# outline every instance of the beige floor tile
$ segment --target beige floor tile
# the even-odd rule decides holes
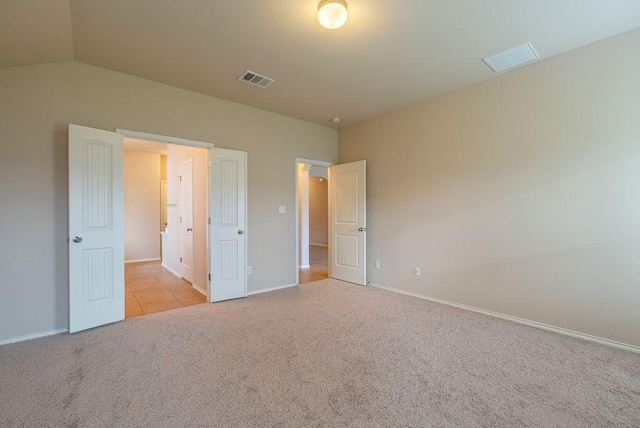
[[[145,282],[132,284],[128,286],[131,291],[135,293],[138,292],[142,292],[143,290],[147,290],[152,293],[154,290],[161,290],[166,288],[160,282],[156,281],[148,281],[150,282]]]
[[[154,291],[145,290],[141,293],[135,293],[136,298],[141,306],[158,303],[167,302],[178,299],[167,289],[152,290]]]
[[[193,289],[189,290],[185,290],[173,291],[172,292],[179,301],[186,306],[192,305],[194,304],[205,303],[206,297],[197,291]]]
[[[128,263],[126,264],[125,265],[125,272],[132,272],[130,273],[137,272],[142,272],[146,271],[146,270],[145,266],[141,263]]]
[[[181,279],[169,272],[154,272],[150,271],[156,281],[166,280],[179,279]]]
[[[162,302],[143,305],[141,305],[143,311],[146,314],[161,312],[168,310],[184,307],[181,302],[174,298],[173,301]]]
[[[310,268],[304,269],[299,269],[299,283],[306,283],[320,280],[328,278],[328,249],[329,248],[315,245],[309,245],[309,254]]]
[[[125,318],[131,318],[136,316],[145,315],[137,300],[133,292],[129,291],[125,293]]]
[[[134,305],[129,306],[129,305],[125,306],[125,318],[132,318],[138,316],[144,315],[145,314],[141,307],[137,303]]]
[[[189,283],[185,281],[186,282],[176,282],[162,283],[162,285],[172,292],[176,291],[187,290],[191,290],[195,291],[192,286],[193,285]]]
[[[191,283],[186,280],[182,278],[178,278],[174,276],[173,278],[163,278],[159,280],[166,286],[178,286],[191,287],[192,285]]]
[[[189,282],[176,276],[166,269],[162,267],[160,262],[151,262],[133,263],[125,265],[125,316],[129,318],[146,314],[204,303],[207,298],[195,290]]]
[[[125,283],[129,285],[146,282],[155,281],[156,279],[153,275],[147,272],[143,273],[139,273],[125,274]]]

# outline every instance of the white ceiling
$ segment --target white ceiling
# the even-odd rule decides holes
[[[496,76],[481,59],[530,40],[539,53],[541,60],[640,26],[640,0],[348,0],[350,18],[342,29],[326,31],[316,20],[317,0],[0,0],[0,67],[5,67],[72,59],[324,125],[342,127]],[[268,89],[261,89],[236,80],[247,68],[277,80]],[[335,126],[328,121],[335,116],[342,117],[342,124]]]

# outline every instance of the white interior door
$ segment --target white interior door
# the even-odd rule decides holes
[[[124,238],[123,169],[123,138],[120,134],[69,124],[69,159],[68,172],[69,184],[69,328],[72,333],[124,319]]]
[[[193,161],[190,159],[180,165],[179,200],[180,232],[180,252],[181,274],[183,278],[192,283],[194,282],[194,271],[193,264],[194,260],[193,253]]]
[[[160,231],[164,232],[167,227],[167,180],[161,180],[161,196],[160,194],[161,203],[160,207],[161,213],[161,218]]]
[[[213,148],[211,181],[212,195],[210,211],[212,224],[211,231],[211,287],[210,298],[213,302],[243,297],[247,295],[246,261],[246,170],[247,157],[245,152],[239,151]]]
[[[333,278],[359,284],[366,285],[366,161],[358,161],[329,167],[329,274]]]

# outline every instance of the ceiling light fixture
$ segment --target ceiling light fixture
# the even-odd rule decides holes
[[[346,22],[348,15],[347,3],[343,0],[321,0],[318,6],[318,20],[323,27],[329,29],[336,29],[342,27]]]

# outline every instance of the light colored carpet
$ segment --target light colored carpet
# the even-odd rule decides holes
[[[640,426],[640,355],[373,288],[362,287],[332,280],[327,280],[215,305],[204,304],[134,319],[73,335],[59,335],[0,347],[0,427],[63,427],[330,426],[481,426],[502,427],[525,426]]]

